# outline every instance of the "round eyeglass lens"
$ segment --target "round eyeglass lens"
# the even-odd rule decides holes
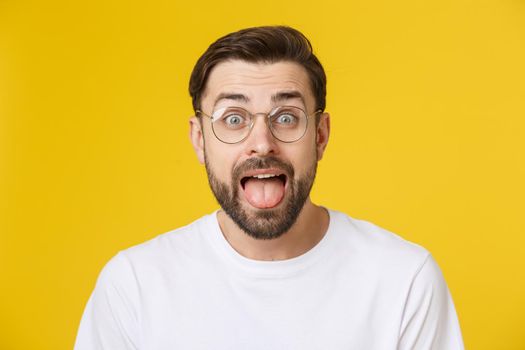
[[[250,113],[242,108],[238,107],[228,107],[219,109],[212,114],[212,129],[216,137],[223,142],[228,143],[236,143],[241,141],[249,134],[252,120]]]
[[[300,139],[306,132],[308,122],[308,118],[305,112],[300,108],[292,106],[282,106],[274,109],[269,116],[269,125],[274,137],[283,142],[294,142]]]

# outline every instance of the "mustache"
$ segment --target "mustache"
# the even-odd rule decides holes
[[[259,158],[250,158],[245,161],[234,168],[233,173],[233,178],[235,182],[240,181],[243,173],[250,170],[265,169],[272,168],[282,170],[289,179],[293,178],[294,174],[294,170],[293,166],[289,163],[272,156],[271,157]]]

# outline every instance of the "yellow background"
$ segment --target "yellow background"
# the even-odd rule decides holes
[[[326,156],[322,161],[312,198],[316,202],[378,224],[428,248],[442,268],[455,301],[467,349],[525,349],[525,226],[524,222],[525,174],[525,4],[523,0],[474,1],[470,0],[326,1],[141,1],[44,1],[0,0],[0,233],[0,350],[71,349],[80,317],[101,268],[116,252],[187,223],[216,208],[203,168],[198,163],[188,142],[188,119],[192,112],[186,85],[194,63],[210,42],[224,34],[250,25],[285,24],[297,27],[309,37],[328,74],[328,109],[332,116],[332,133]]]

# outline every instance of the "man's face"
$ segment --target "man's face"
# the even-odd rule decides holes
[[[209,181],[212,190],[222,208],[229,216],[244,232],[257,239],[269,239],[278,237],[289,230],[295,222],[305,203],[309,198],[309,193],[315,177],[317,164],[323,153],[328,137],[328,116],[323,114],[317,129],[315,121],[315,102],[306,70],[296,63],[280,62],[269,64],[257,64],[236,60],[219,63],[211,72],[201,103],[202,112],[210,116],[215,110],[225,107],[241,107],[252,113],[267,113],[276,106],[292,106],[302,108],[309,116],[308,127],[304,136],[296,142],[284,143],[274,138],[269,130],[264,116],[258,115],[249,136],[243,141],[235,144],[227,144],[220,141],[213,135],[210,118],[202,117],[202,125],[193,118],[191,134],[193,144],[200,161],[205,163]]]

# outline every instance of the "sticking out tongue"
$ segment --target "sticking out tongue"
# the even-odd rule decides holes
[[[284,195],[284,182],[278,177],[259,179],[251,177],[244,183],[244,190],[247,201],[253,206],[261,209],[274,207],[281,201]]]

